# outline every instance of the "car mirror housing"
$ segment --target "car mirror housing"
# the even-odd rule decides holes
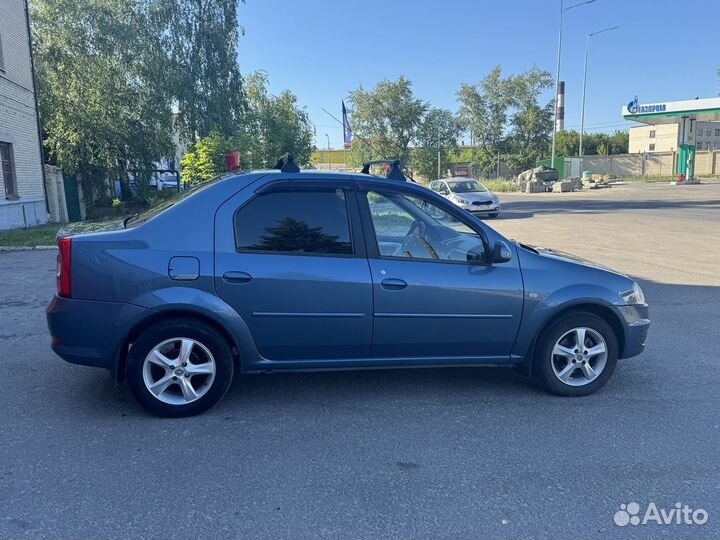
[[[502,263],[509,262],[512,258],[512,252],[510,248],[507,243],[501,240],[499,240],[494,243],[492,261],[494,263]]]

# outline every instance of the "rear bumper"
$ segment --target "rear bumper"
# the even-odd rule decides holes
[[[81,300],[55,296],[47,308],[46,313],[52,350],[67,362],[82,365],[105,368],[114,371],[121,345],[134,326],[153,311],[146,308],[124,303]]]
[[[629,358],[638,355],[644,351],[650,325],[649,313],[649,309],[647,305],[638,305],[634,306],[616,306],[624,322],[624,330],[625,338],[621,353],[621,358]]]

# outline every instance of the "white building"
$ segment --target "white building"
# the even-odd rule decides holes
[[[645,125],[629,128],[629,153],[656,152],[664,152],[677,151],[681,142],[681,124],[677,123],[669,124]],[[695,142],[696,151],[720,150],[720,122],[699,121],[688,124],[688,129],[693,131],[686,134],[686,140],[692,138]]]
[[[0,0],[0,230],[41,224],[49,221],[43,186],[43,167],[40,146],[27,13],[26,0]]]

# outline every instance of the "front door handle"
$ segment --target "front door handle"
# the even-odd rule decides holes
[[[235,284],[247,283],[252,279],[251,275],[245,272],[239,271],[229,271],[224,273],[222,277],[224,281],[228,283]]]
[[[384,289],[389,290],[401,290],[407,287],[407,283],[401,279],[393,278],[386,278],[381,281],[381,285]]]

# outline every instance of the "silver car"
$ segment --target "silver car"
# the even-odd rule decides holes
[[[474,214],[482,214],[492,218],[496,218],[501,210],[501,204],[498,197],[477,180],[471,178],[455,177],[447,179],[432,181],[429,188],[442,195],[456,205]]]

